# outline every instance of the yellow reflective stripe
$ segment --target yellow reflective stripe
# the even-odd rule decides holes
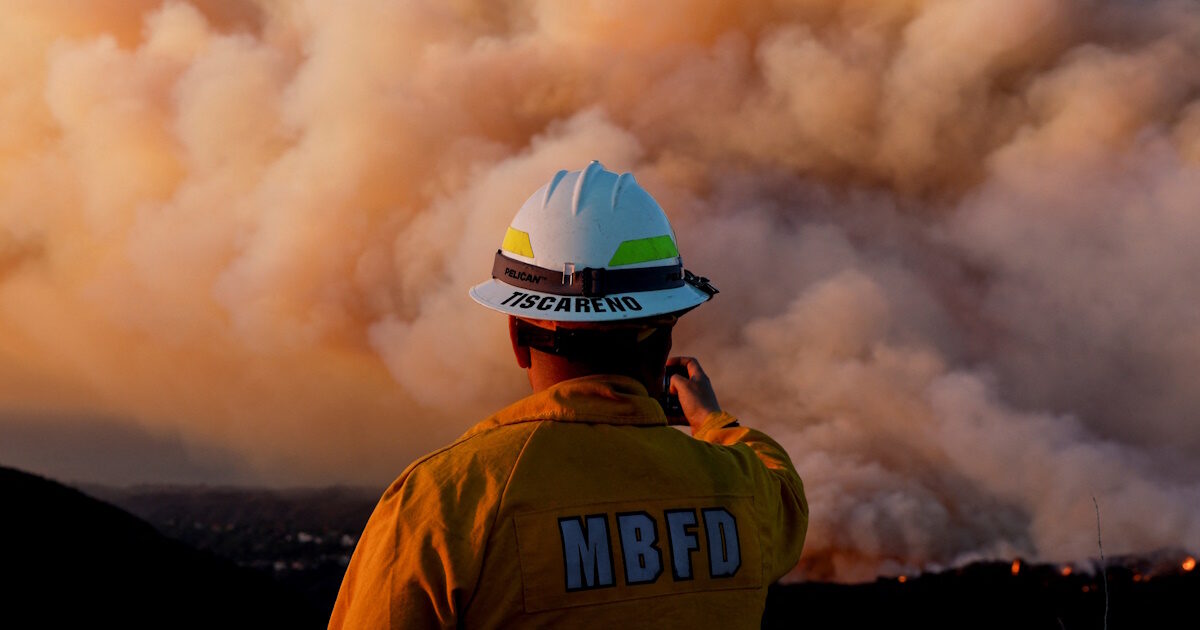
[[[652,237],[625,241],[620,244],[607,266],[619,266],[676,257],[679,253],[673,240],[669,235]]]
[[[534,254],[530,243],[529,234],[525,232],[509,227],[504,238],[501,249],[515,254],[529,258],[533,258]]]

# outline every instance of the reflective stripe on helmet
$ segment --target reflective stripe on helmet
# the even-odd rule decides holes
[[[502,242],[501,249],[522,256],[533,259],[534,255],[528,233],[509,227]]]
[[[678,257],[679,253],[673,240],[668,234],[660,236],[623,241],[619,246],[607,266],[617,266],[633,264]]]

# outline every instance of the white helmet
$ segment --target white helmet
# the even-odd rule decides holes
[[[550,182],[533,194],[515,215],[494,260],[492,279],[470,289],[470,296],[485,307],[519,317],[560,322],[599,322],[648,317],[688,310],[710,299],[718,291],[705,279],[684,271],[673,231],[662,208],[627,172],[618,176],[594,161],[581,171],[559,171]]]

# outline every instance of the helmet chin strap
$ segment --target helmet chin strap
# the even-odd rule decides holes
[[[545,328],[518,318],[516,322],[516,337],[518,345],[536,349],[553,355],[581,355],[602,353],[633,354],[640,343],[659,330],[658,326],[599,328],[583,328],[563,327]]]

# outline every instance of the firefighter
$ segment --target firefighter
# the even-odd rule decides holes
[[[491,279],[469,290],[479,304],[507,315],[515,362],[527,371],[533,393],[477,424],[454,443],[411,464],[382,496],[360,539],[340,589],[329,628],[363,629],[415,627],[759,627],[768,586],[797,564],[809,521],[802,483],[782,446],[722,410],[708,378],[696,358],[670,356],[672,328],[677,318],[718,293],[707,280],[684,270],[672,229],[662,208],[628,173],[619,175],[594,162],[579,171],[561,171],[519,208],[494,259]],[[677,423],[690,428],[690,435],[672,426],[663,405],[667,394],[678,395]]]

